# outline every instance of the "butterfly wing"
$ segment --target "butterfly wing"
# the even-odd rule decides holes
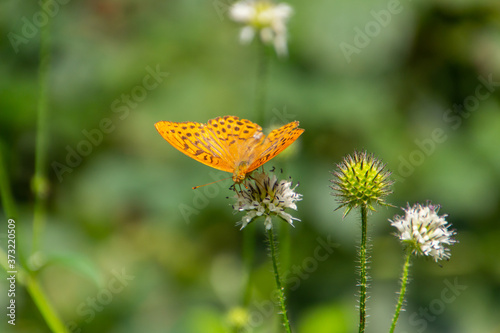
[[[273,131],[265,139],[260,126],[248,120],[232,116],[226,116],[209,120],[207,125],[195,122],[179,122],[161,121],[156,123],[155,127],[165,140],[177,149],[188,156],[204,164],[220,170],[240,174],[244,177],[246,173],[254,170],[274,157],[290,145],[305,131],[298,128],[299,123],[295,121]]]
[[[195,122],[179,122],[161,121],[154,124],[157,130],[164,139],[177,149],[188,156],[204,164],[219,170],[230,172],[234,172],[234,166],[228,153],[227,149],[224,144],[217,139],[210,128],[203,124]]]
[[[259,149],[258,155],[248,168],[248,172],[252,171],[256,169],[270,160],[281,152],[285,149],[297,139],[305,130],[298,128],[299,124],[298,120],[290,123],[272,131],[265,139]]]
[[[265,136],[262,132],[262,128],[257,124],[245,119],[240,119],[234,116],[227,116],[223,117],[219,117],[208,121],[207,127],[212,133],[214,138],[220,146],[224,147],[228,156],[233,162],[235,167],[241,162],[248,162],[247,159],[251,154],[252,151],[263,142]]]

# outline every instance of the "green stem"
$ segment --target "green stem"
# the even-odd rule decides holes
[[[265,111],[267,95],[267,86],[269,67],[269,58],[268,51],[266,46],[263,42],[259,41],[258,46],[258,60],[257,75],[255,92],[256,96],[255,108],[256,118],[258,123],[264,125],[266,119],[265,115]]]
[[[359,333],[365,332],[366,318],[366,309],[367,287],[367,264],[368,260],[367,255],[367,209],[366,205],[362,205],[361,210],[361,226],[362,232],[360,250],[360,298],[359,305],[360,309],[359,318],[360,321],[359,326]]]
[[[291,333],[291,329],[286,309],[285,300],[284,289],[282,285],[278,267],[278,262],[277,264],[278,259],[274,237],[274,232],[271,227],[268,231],[269,243],[271,254],[274,272],[278,293],[281,310],[283,326],[284,326],[287,333]]]
[[[48,78],[51,54],[50,45],[50,30],[51,18],[49,14],[47,23],[41,26],[41,38],[39,66],[39,87],[37,109],[37,128],[35,158],[35,173],[32,181],[32,185],[35,196],[34,209],[33,232],[32,253],[38,252],[40,245],[40,241],[45,223],[45,206],[48,189],[47,171],[46,169],[48,133]],[[44,4],[51,0],[44,0]]]
[[[16,282],[26,287],[27,290],[43,317],[48,326],[52,332],[61,333],[67,333],[69,332],[67,328],[60,319],[50,301],[44,292],[35,276],[31,275],[33,273],[27,272],[21,265],[16,265],[15,269],[17,273],[15,272]],[[13,270],[8,266],[6,258],[7,258],[7,254],[4,250],[0,248],[0,264],[6,272]]]
[[[39,250],[41,237],[44,229],[46,210],[46,199],[48,191],[47,167],[48,127],[48,80],[51,56],[50,30],[51,20],[51,16],[49,15],[46,23],[41,26],[40,38],[39,69],[39,85],[37,109],[37,126],[35,160],[35,172],[32,181],[32,186],[35,197],[34,208],[32,249],[32,254],[34,254]],[[17,270],[20,283],[24,284],[27,290],[52,332],[61,333],[65,333],[69,331],[60,319],[57,314],[49,299],[45,294],[38,281],[37,277],[31,272],[26,272],[18,265]],[[42,7],[52,0],[42,0],[41,5]]]
[[[245,229],[243,233],[243,259],[244,265],[246,272],[246,285],[243,298],[243,302],[244,306],[248,306],[250,302],[251,296],[252,278],[251,280],[253,262],[254,262],[255,245],[255,241],[256,229],[255,223],[250,223]]]
[[[411,252],[412,251],[408,250],[406,255],[401,281],[401,288],[399,294],[400,294],[394,315],[392,323],[390,330],[390,333],[393,333],[395,329],[403,303],[407,285],[408,283],[409,270],[410,264]]]
[[[28,275],[26,279],[26,287],[31,297],[34,301],[37,307],[41,313],[52,332],[60,333],[64,333],[68,332],[67,328],[62,322],[58,316],[55,310],[46,296],[38,282],[36,278],[30,275]]]

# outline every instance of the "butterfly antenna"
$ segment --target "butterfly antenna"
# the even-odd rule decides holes
[[[220,181],[223,181],[228,179],[232,177],[228,177],[223,179],[222,179],[212,182],[206,184],[193,187],[191,188],[193,189],[197,189],[204,186],[210,185],[216,183]]]

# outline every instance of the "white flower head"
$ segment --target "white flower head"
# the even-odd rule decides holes
[[[240,41],[245,44],[250,43],[257,33],[264,44],[273,44],[276,51],[279,56],[287,56],[287,29],[286,24],[293,11],[292,7],[285,3],[275,4],[269,0],[243,0],[235,3],[231,6],[229,15],[231,19],[245,25],[241,30],[240,35]]]
[[[426,206],[416,204],[412,207],[408,206],[403,217],[395,216],[393,220],[389,220],[392,226],[396,227],[398,231],[396,235],[403,243],[410,248],[413,254],[418,254],[432,257],[436,261],[450,258],[449,250],[445,245],[452,245],[457,242],[452,237],[456,234],[455,230],[449,229],[450,225],[445,219],[447,215],[438,216],[439,206],[428,203]]]
[[[246,214],[239,223],[242,229],[257,217],[261,216],[265,217],[266,230],[272,229],[272,223],[271,216],[278,216],[293,226],[293,221],[298,219],[285,212],[287,208],[297,210],[296,201],[302,200],[302,195],[295,192],[296,185],[292,187],[292,180],[278,180],[274,173],[271,177],[263,171],[261,172],[255,172],[250,180],[242,190],[236,190],[235,196],[236,202],[232,208],[237,212],[246,211]]]

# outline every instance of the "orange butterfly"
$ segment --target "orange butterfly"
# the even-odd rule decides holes
[[[271,131],[267,137],[262,132],[262,128],[257,124],[245,119],[240,119],[235,116],[224,116],[209,120],[207,124],[192,122],[179,122],[161,121],[156,123],[155,127],[165,140],[177,149],[188,156],[202,163],[217,169],[233,173],[232,180],[238,184],[242,183],[248,174],[270,160],[294,142],[305,130],[298,128],[299,122],[295,121]]]

